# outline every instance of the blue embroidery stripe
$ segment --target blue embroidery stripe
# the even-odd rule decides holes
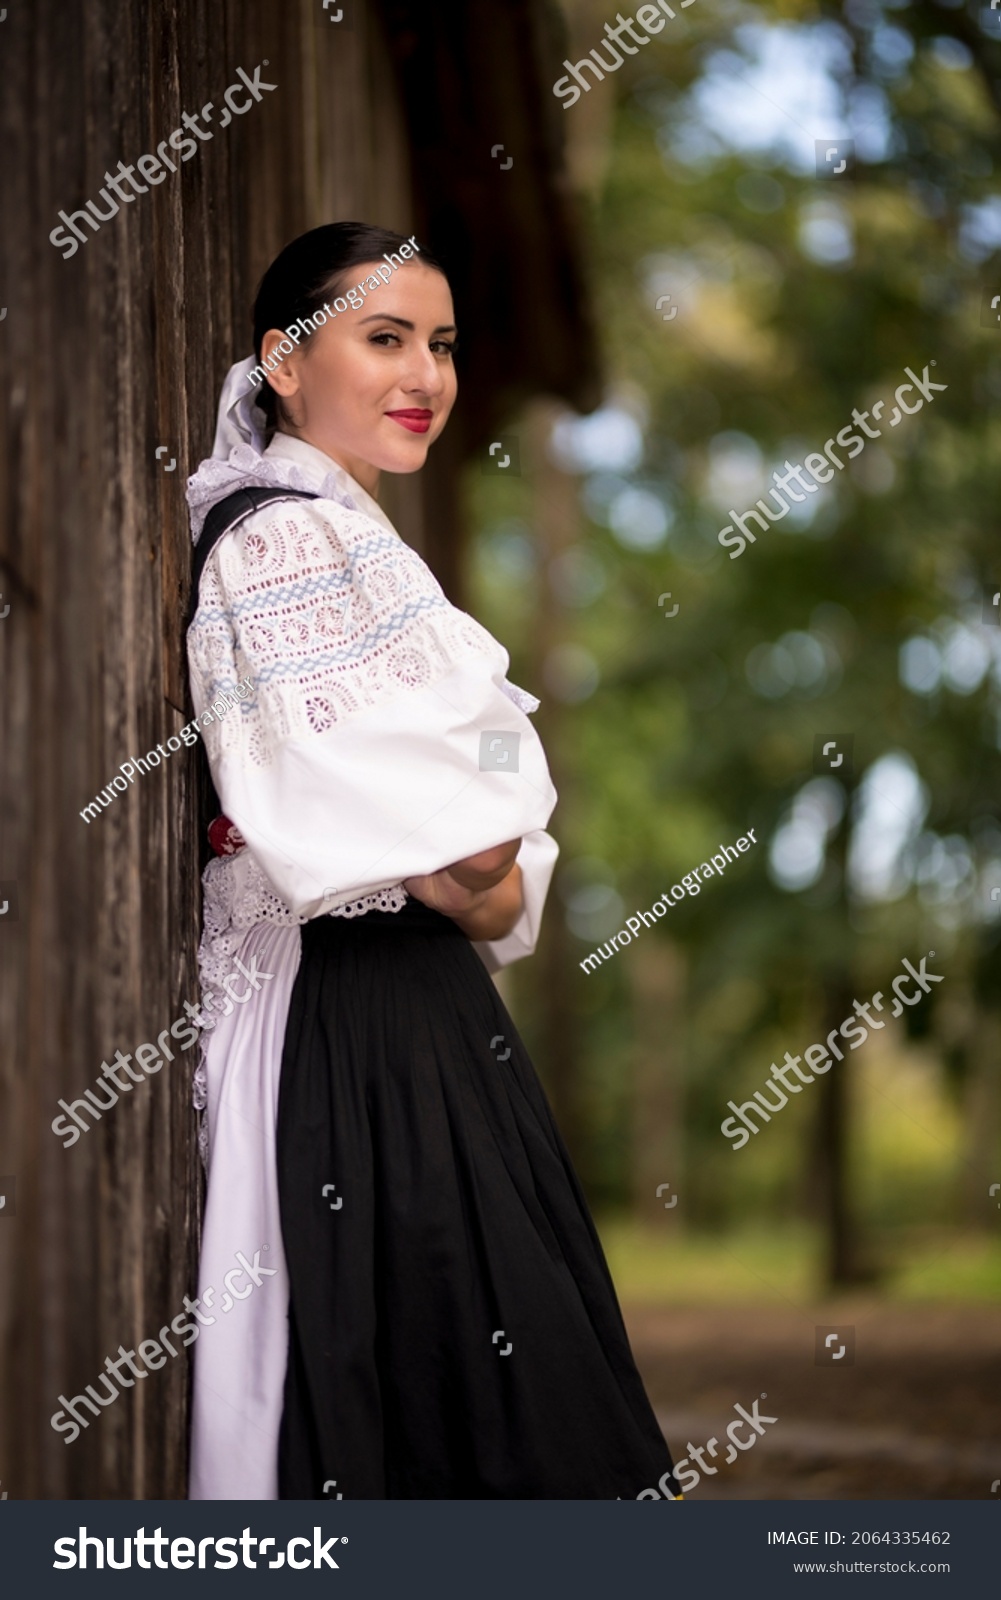
[[[354,660],[424,613],[448,609],[448,602],[440,597],[423,597],[396,612],[371,629],[352,645],[325,654],[323,660],[327,663]],[[296,660],[304,664],[306,658],[285,656],[280,664],[281,670],[285,673]],[[271,620],[265,617],[257,617],[258,621],[264,626],[280,625],[279,619]],[[267,669],[262,669],[258,675],[263,680],[267,675]],[[231,639],[236,643],[236,638],[231,629]],[[220,613],[220,618],[225,618],[229,613]]]
[[[360,598],[368,599],[363,590],[358,591],[349,578],[332,576],[321,579],[306,580],[299,584],[264,590],[225,607],[200,607],[195,620],[196,624],[238,619],[249,613],[267,624],[269,620],[267,614],[272,609],[302,602],[313,597],[320,599],[328,595],[335,601],[341,601],[346,594],[358,593]],[[443,607],[449,604],[443,594],[438,593],[424,598],[423,605]]]
[[[278,679],[295,678],[300,672],[314,672],[327,667],[355,661],[369,653],[377,646],[400,632],[401,627],[429,608],[428,603],[418,603],[395,615],[392,619],[370,631],[353,646],[319,655],[287,657],[257,671],[256,680],[257,684],[266,684]],[[407,640],[400,639],[401,647],[407,648]]]
[[[196,618],[199,622],[238,618],[248,613],[266,613],[269,609],[305,601],[314,596],[319,597],[329,594],[337,598],[355,589],[348,575],[328,575],[321,578],[304,580],[292,585],[263,589],[223,607],[200,607]]]
[[[302,673],[314,673],[329,667],[357,660],[390,637],[398,634],[406,623],[414,620],[423,612],[435,607],[439,603],[422,599],[369,632],[353,646],[341,650],[308,657],[301,656],[287,657],[267,667],[260,667],[256,674],[255,687],[273,682],[294,679]],[[256,694],[249,700],[243,703],[246,707],[256,704]],[[406,639],[400,639],[402,648],[409,648]]]
[[[350,562],[371,553],[389,549],[399,550],[401,546],[410,553],[414,553],[396,534],[379,529],[363,535],[350,549],[345,549],[345,554]],[[330,523],[338,545],[344,548],[343,544],[337,534],[336,526]],[[315,537],[323,538],[314,529],[302,530]]]
[[[344,550],[346,571],[350,569],[369,556],[380,554],[388,550],[398,551],[401,541],[396,537],[382,532],[371,536]],[[244,561],[245,575],[250,576],[252,570],[250,561]],[[326,555],[327,560],[333,559],[333,552],[328,548]],[[297,557],[297,560],[305,564],[307,558]],[[322,554],[313,559],[324,560]]]

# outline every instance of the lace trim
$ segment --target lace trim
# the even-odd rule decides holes
[[[500,686],[507,697],[526,715],[531,714],[538,710],[540,705],[540,700],[528,692],[511,683],[504,677]]]
[[[310,919],[292,912],[275,891],[250,851],[245,849],[232,856],[217,857],[208,864],[203,874],[203,929],[198,952],[202,1010],[205,1015],[199,1043],[199,1059],[193,1075],[192,1104],[199,1113],[198,1146],[204,1165],[208,1163],[206,1036],[217,1023],[211,1012],[221,1011],[227,998],[223,981],[234,974],[234,960],[248,929],[266,921],[286,926],[300,926]],[[323,914],[351,919],[373,910],[400,912],[410,898],[401,883],[374,891]]]
[[[350,492],[348,475],[341,470],[329,472],[319,483],[316,475],[286,458],[260,455],[248,444],[234,446],[227,460],[208,458],[201,463],[197,472],[188,479],[186,495],[189,504],[192,539],[197,542],[209,512],[216,503],[237,490],[246,487],[287,487],[317,493],[350,509],[357,509],[357,503]]]
[[[209,1144],[207,1111],[208,1089],[204,1039],[199,1039],[199,1058],[193,1074],[192,1087],[192,1105],[197,1113],[197,1145],[203,1167],[207,1173],[209,1162]]]
[[[224,979],[232,974],[234,958],[247,931],[262,921],[288,926],[300,926],[311,919],[293,912],[277,894],[251,852],[246,849],[233,856],[215,858],[203,872],[203,930],[199,950],[199,968],[202,984],[202,1006],[221,1005],[225,1000]],[[399,912],[410,898],[401,883],[369,893],[321,914],[353,918],[372,910]]]

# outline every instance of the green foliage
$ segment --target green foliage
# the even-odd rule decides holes
[[[820,1243],[816,1230],[793,1222],[780,1229],[746,1228],[725,1236],[714,1233],[682,1234],[669,1237],[622,1218],[608,1218],[599,1227],[611,1271],[623,1302],[671,1306],[713,1304],[794,1304],[807,1311],[820,1291],[815,1265]],[[1001,1246],[996,1240],[943,1234],[904,1242],[898,1253],[907,1257],[906,1264],[886,1282],[882,1291],[891,1299],[923,1301],[956,1299],[995,1302],[1001,1292]]]
[[[689,987],[682,1027],[687,1053],[686,1160],[704,1175],[694,1188],[695,1215],[717,1219],[789,1205],[809,1158],[808,1113],[788,1113],[756,1178],[754,1157],[741,1170],[718,1129],[725,1101],[762,1082],[772,1060],[814,1036],[832,983],[862,998],[888,983],[903,958],[936,950],[949,981],[907,1021],[927,1031],[944,990],[975,994],[950,1040],[950,1061],[962,1084],[986,1015],[998,1009],[998,921],[985,892],[990,874],[1001,885],[1001,652],[980,619],[982,598],[1001,587],[995,512],[1001,490],[1001,327],[981,326],[982,290],[1001,283],[1001,228],[993,201],[1001,133],[992,82],[1001,65],[1001,25],[978,9],[905,4],[883,12],[873,4],[827,11],[827,36],[845,47],[833,80],[887,130],[883,154],[860,162],[851,181],[826,180],[769,150],[728,149],[692,96],[700,75],[729,73],[735,93],[751,69],[753,38],[743,28],[815,30],[822,14],[808,5],[701,7],[685,13],[688,28],[645,49],[620,72],[605,180],[588,213],[589,258],[612,395],[643,414],[644,461],[622,477],[670,505],[674,523],[662,545],[640,549],[582,510],[578,547],[601,582],[591,601],[566,608],[570,637],[598,663],[601,681],[590,696],[564,705],[553,725],[572,800],[557,817],[564,858],[606,863],[627,916],[751,825],[761,845],[665,918],[688,959]],[[863,900],[845,880],[850,813],[832,833],[818,881],[792,893],[768,872],[768,849],[811,773],[815,735],[853,733],[856,776],[892,751],[908,756],[927,790],[924,844],[911,843],[898,891]],[[718,494],[720,453],[752,440],[768,467],[801,462],[882,399],[881,433],[816,496],[818,510],[806,527],[784,518],[732,560],[716,536],[766,488]],[[475,610],[511,647],[516,681],[532,659],[536,593],[548,574],[531,564],[532,481],[505,484],[479,481]],[[589,1055],[588,1078],[608,1074],[607,1093],[589,1098],[607,1124],[624,1125],[630,986],[599,973],[579,982],[603,997],[602,1053]],[[940,654],[965,649],[963,628],[997,653],[975,688],[957,671],[922,693],[901,682],[901,648],[920,635]],[[887,426],[896,387],[925,369],[947,388],[894,428]],[[916,1220],[942,1218],[950,1175],[907,1188]],[[774,662],[811,649],[824,666],[783,689]],[[968,852],[966,873],[951,885],[935,837]],[[882,27],[912,41],[912,59],[891,69]],[[622,1163],[607,1153],[597,1176],[624,1184]],[[960,1126],[950,1130],[949,1174],[955,1175]],[[654,302],[666,293],[679,314],[666,322]],[[668,589],[681,610],[669,619],[657,599]],[[889,1221],[870,1185],[861,1202]],[[812,153],[815,128],[790,128]],[[574,940],[581,959],[599,938]]]

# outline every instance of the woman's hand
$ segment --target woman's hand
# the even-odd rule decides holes
[[[427,906],[453,918],[470,939],[480,941],[502,938],[511,931],[521,915],[524,905],[521,872],[514,861],[521,843],[520,839],[473,855],[434,873],[417,876],[404,881],[406,891]]]
[[[522,840],[520,838],[477,853],[454,864],[445,869],[456,882],[471,890],[485,890],[500,884],[505,878],[515,862]]]

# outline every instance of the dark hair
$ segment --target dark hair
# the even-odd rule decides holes
[[[351,269],[375,261],[409,243],[408,238],[394,231],[362,223],[345,221],[317,227],[293,240],[278,255],[261,278],[253,308],[254,353],[259,365],[263,337],[270,328],[285,329],[303,317],[313,317],[339,290],[343,276]],[[269,428],[275,427],[280,413],[280,398],[265,379],[256,401],[266,416]],[[422,247],[416,259],[447,276],[441,263]],[[308,332],[300,343],[308,343]]]

